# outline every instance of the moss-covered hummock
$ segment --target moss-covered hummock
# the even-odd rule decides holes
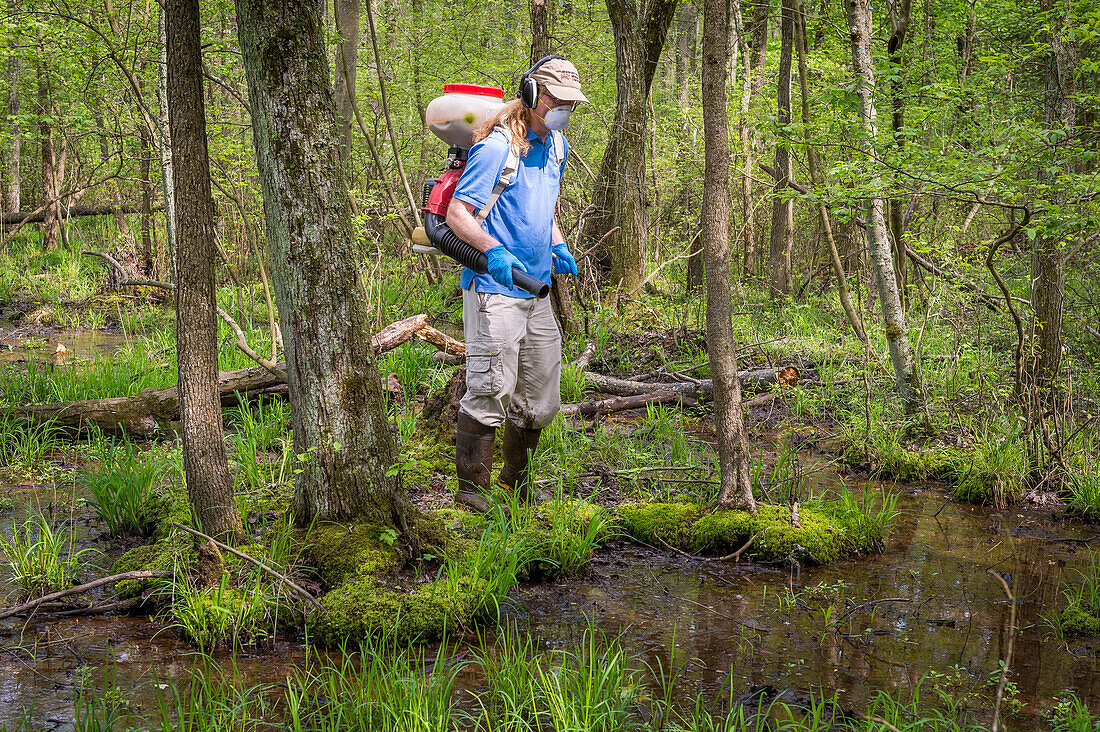
[[[737,550],[752,537],[756,537],[746,554],[758,560],[767,561],[790,557],[824,563],[867,551],[881,542],[882,537],[863,535],[877,530],[870,526],[863,526],[858,522],[836,517],[824,511],[805,506],[799,509],[799,526],[792,525],[790,506],[759,505],[756,515],[737,510],[720,510],[704,515],[699,506],[691,504],[632,503],[621,506],[619,510],[624,533],[640,541],[659,545],[663,542],[672,546],[704,554],[721,554]]]
[[[348,525],[330,522],[316,524],[305,537],[306,550],[305,554],[307,562],[316,569],[319,578],[326,588],[331,590],[350,580],[366,576],[372,576],[392,570],[398,565],[397,551],[383,540],[386,533],[385,527],[369,524],[352,524]]]
[[[1094,636],[1100,635],[1100,618],[1097,614],[1091,613],[1079,604],[1073,603],[1063,610],[1060,617],[1060,625],[1063,635]]]
[[[307,632],[314,641],[324,646],[337,646],[345,642],[353,644],[384,633],[404,642],[415,640],[427,641],[440,638],[448,626],[455,627],[470,620],[475,604],[476,592],[472,589],[457,596],[445,594],[439,591],[440,585],[428,582],[409,594],[382,588],[373,577],[365,576],[350,580],[321,598],[322,610],[312,612],[306,620]]]

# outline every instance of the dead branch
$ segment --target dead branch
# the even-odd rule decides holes
[[[81,585],[61,590],[10,608],[0,612],[0,620],[31,611],[43,604],[55,601],[62,598],[90,591],[106,584],[127,580],[166,579],[175,575],[171,572],[146,570],[137,570],[103,577]]]
[[[677,403],[681,406],[694,406],[698,403],[694,398],[678,392],[663,390],[644,394],[589,401],[581,403],[561,405],[561,414],[566,417],[575,416],[589,417],[643,407],[649,404],[658,404]]]
[[[229,326],[236,336],[236,347],[270,372],[283,383],[289,379],[286,370],[277,363],[262,356],[251,347],[244,332],[232,317],[224,310],[220,306],[216,306],[217,313]]]
[[[757,536],[753,534],[743,546],[733,553],[720,557],[704,557],[687,553],[669,544],[659,536],[656,537],[665,547],[687,558],[699,561],[712,562],[718,562],[732,560],[739,562],[741,556],[746,550],[752,546]]]
[[[249,562],[293,590],[301,597],[315,610],[322,609],[321,605],[312,595],[285,576],[258,560],[213,538],[208,535],[175,522],[170,522],[173,527],[211,542],[223,551],[227,551]]]

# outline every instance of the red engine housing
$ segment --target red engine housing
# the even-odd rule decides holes
[[[421,210],[432,213],[445,217],[448,207],[464,168],[465,162],[460,162],[458,167],[449,169],[436,179],[427,203]]]

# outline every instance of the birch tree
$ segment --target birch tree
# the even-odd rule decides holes
[[[923,397],[918,374],[914,367],[898,285],[893,264],[892,252],[884,212],[884,200],[877,195],[869,198],[866,205],[866,237],[874,278],[883,314],[886,335],[897,385],[906,416],[914,416],[923,408]],[[877,135],[876,109],[874,100],[875,78],[871,52],[872,34],[872,19],[869,0],[847,0],[846,8],[850,34],[855,85],[859,103],[859,115],[862,132],[860,139],[864,153],[873,166],[876,159],[875,142]],[[871,188],[877,188],[879,173],[874,173],[870,182]]]

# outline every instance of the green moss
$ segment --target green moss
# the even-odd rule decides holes
[[[397,551],[380,540],[385,528],[374,524],[343,524],[326,522],[314,526],[306,536],[306,559],[315,568],[319,578],[327,588],[337,588],[348,579],[368,575],[373,575],[391,570],[398,564]]]
[[[654,504],[625,504],[620,510],[624,532],[635,539],[649,543],[658,543],[659,538],[672,545],[705,554],[722,554],[741,548],[752,536],[756,537],[746,555],[762,561],[781,560],[793,555],[798,559],[827,563],[848,555],[877,548],[881,540],[870,521],[862,523],[843,517],[833,517],[828,511],[804,506],[799,511],[800,526],[791,525],[791,511],[788,506],[760,505],[756,514],[735,510],[721,510],[699,517],[699,507],[688,504]]]
[[[470,588],[457,595],[448,595],[438,592],[436,584],[424,584],[412,593],[401,593],[381,588],[373,577],[361,577],[350,581],[319,599],[323,608],[310,614],[306,622],[307,632],[314,641],[324,646],[336,646],[346,642],[355,643],[384,633],[395,637],[401,642],[433,640],[441,637],[447,627],[454,627],[470,621],[476,595],[476,588]]]
[[[622,528],[625,533],[637,540],[658,545],[663,541],[675,545],[682,544],[690,535],[690,529],[699,516],[699,508],[692,504],[644,503],[629,503],[620,506],[619,511]]]
[[[112,565],[112,574],[118,574],[133,571],[145,570],[174,572],[186,570],[197,562],[197,555],[189,538],[177,530],[173,534],[152,544],[131,549],[124,554]],[[171,580],[149,579],[151,580],[125,580],[117,584],[117,592],[120,599],[127,599],[139,596],[147,589],[170,584]]]
[[[698,552],[719,553],[737,550],[752,536],[757,533],[757,522],[752,515],[744,511],[720,511],[702,517],[692,526],[691,535],[692,548]]]
[[[1100,618],[1088,613],[1080,605],[1072,604],[1062,611],[1060,619],[1061,628],[1064,635],[1072,635],[1095,636],[1100,635]]]

